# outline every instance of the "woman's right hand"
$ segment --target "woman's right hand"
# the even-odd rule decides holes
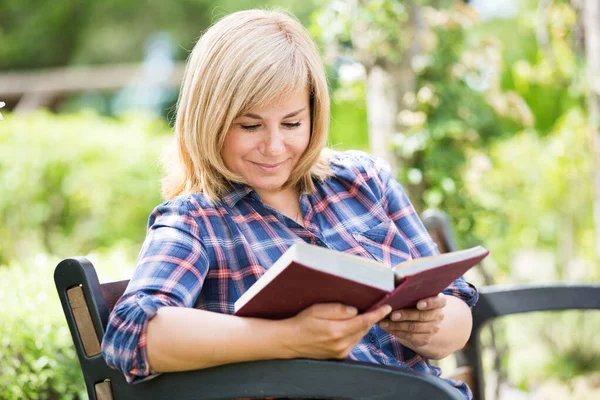
[[[346,358],[352,349],[371,328],[375,324],[385,318],[392,310],[390,306],[386,305],[370,312],[359,315],[356,308],[336,303],[326,303],[311,306],[294,317],[280,321],[283,326],[281,339],[287,358],[338,359]]]

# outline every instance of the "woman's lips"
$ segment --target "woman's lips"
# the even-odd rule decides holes
[[[266,163],[260,163],[252,162],[257,168],[265,172],[274,172],[278,171],[285,162],[286,161],[283,161],[279,163],[270,163],[272,164]]]

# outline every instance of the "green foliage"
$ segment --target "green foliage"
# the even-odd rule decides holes
[[[94,248],[122,245],[125,249],[108,264],[120,269],[135,255],[143,238],[148,214],[159,201],[157,156],[166,141],[165,133],[169,131],[165,124],[140,116],[130,116],[120,121],[101,118],[91,113],[58,116],[44,111],[26,115],[6,115],[0,126],[0,211],[3,223],[0,227],[0,297],[3,301],[0,310],[0,335],[2,342],[0,349],[0,392],[5,399],[63,399],[86,398],[85,388],[68,329],[54,288],[52,274],[58,258],[33,257],[41,251],[51,251],[62,256],[84,254]]]
[[[501,87],[502,59],[501,46],[497,41],[484,39],[471,40],[470,32],[476,24],[474,12],[462,3],[454,1],[420,1],[417,5],[393,0],[359,1],[353,5],[340,1],[326,2],[313,19],[312,31],[325,43],[335,42],[341,45],[340,54],[362,63],[367,71],[375,64],[383,66],[391,73],[408,65],[415,77],[415,90],[405,93],[398,105],[400,112],[397,118],[400,129],[393,142],[396,148],[399,179],[407,188],[418,211],[428,207],[442,208],[453,217],[461,245],[472,245],[482,240],[473,235],[476,213],[482,208],[467,195],[463,179],[468,150],[484,148],[491,142],[507,136],[533,123],[533,118],[527,105],[516,93],[503,91]],[[354,90],[356,104],[364,101],[364,91]],[[349,89],[342,84],[334,86],[336,94]],[[416,51],[407,49],[409,43],[420,50]],[[417,17],[419,23],[409,21]],[[411,57],[408,61],[401,57]]]
[[[507,65],[507,73],[511,77],[506,82],[506,87],[515,90],[525,99],[535,115],[535,127],[542,135],[551,130],[553,126],[562,115],[574,107],[585,107],[584,93],[586,84],[582,64],[575,41],[578,34],[577,17],[573,8],[566,3],[556,2],[550,6],[547,17],[548,21],[547,31],[548,43],[538,46],[533,53],[534,57],[528,57]],[[532,23],[537,17],[532,10],[524,13],[518,22],[521,31],[535,43],[535,27]],[[519,43],[525,42],[522,36]]]
[[[14,262],[9,265],[0,265],[0,298],[3,302],[0,311],[0,398],[7,400],[28,399],[87,399],[87,393],[68,327],[54,286],[53,275],[54,267],[59,261],[59,257],[48,257],[41,254],[21,262]],[[110,252],[90,257],[98,269],[101,281],[124,279],[130,275],[134,264],[127,251],[115,247]]]
[[[578,376],[593,373],[600,370],[600,355],[596,352],[591,352],[585,343],[578,343],[573,347],[554,356],[552,360],[548,364],[545,369],[546,376],[555,377],[563,381],[569,382],[574,378]]]
[[[532,390],[540,381],[554,379],[568,383],[578,376],[595,373],[600,370],[600,341],[596,333],[600,324],[600,313],[596,310],[571,310],[556,312],[540,312],[524,315],[508,316],[494,322],[494,326],[503,330],[503,342],[506,342],[507,350],[502,356],[510,381],[526,390]]]
[[[600,271],[593,266],[594,255],[592,206],[593,196],[592,188],[593,176],[592,132],[588,124],[588,113],[585,108],[583,70],[574,39],[577,31],[575,13],[566,2],[556,2],[548,9],[547,44],[537,46],[525,45],[534,53],[524,56],[511,41],[505,44],[504,62],[507,79],[502,79],[505,89],[513,90],[525,99],[534,116],[534,129],[515,130],[516,134],[502,143],[493,144],[482,152],[471,152],[469,194],[482,207],[475,228],[477,236],[484,238],[494,252],[494,257],[505,279],[510,270],[515,249],[538,249],[548,252],[556,258],[557,266],[553,276],[559,280],[575,276],[579,279],[598,277]],[[523,36],[535,41],[536,37],[533,24],[533,11],[525,11],[516,23],[516,28],[522,35],[518,43],[529,43]],[[516,40],[509,32],[507,40]],[[574,274],[573,269],[585,271]]]
[[[0,59],[0,70],[19,69],[37,67],[51,67],[66,64],[70,59],[71,54],[77,43],[81,29],[87,19],[90,2],[75,0],[64,0],[48,2],[41,2],[30,0],[3,0],[0,4]]]
[[[463,177],[469,150],[485,148],[490,143],[511,135],[516,130],[531,123],[532,117],[525,103],[515,94],[502,91],[500,87],[501,61],[501,45],[495,40],[468,40],[468,34],[477,21],[473,12],[465,6],[456,6],[449,9],[436,10],[427,8],[421,10],[427,23],[422,34],[423,50],[412,63],[416,77],[416,90],[403,96],[403,109],[397,117],[405,129],[397,135],[396,142],[400,166],[399,179],[405,183],[417,208],[442,208],[453,217],[460,244],[467,247],[481,241],[473,229],[481,206],[468,195]]]
[[[357,1],[335,0],[318,0],[319,8],[313,15],[310,30],[315,37],[325,43],[337,42],[355,59],[369,67],[376,64],[383,65],[393,65],[401,62],[405,50],[419,40],[415,36],[415,32],[407,28],[413,9],[417,6],[445,7],[454,2],[453,0],[421,0],[410,2],[395,0],[361,0]]]
[[[449,7],[429,8],[434,2],[419,2],[422,25],[417,40],[420,50],[410,63],[416,78],[415,91],[406,93],[399,105],[398,121],[403,128],[395,138],[399,167],[399,179],[409,190],[411,198],[417,208],[435,207],[444,209],[453,219],[460,245],[467,246],[482,242],[492,248],[495,262],[508,275],[514,249],[524,245],[558,252],[559,244],[569,240],[560,229],[569,220],[573,220],[575,257],[592,258],[591,191],[591,159],[580,67],[572,45],[575,20],[573,10],[564,2],[554,4],[549,11],[549,42],[546,47],[537,46],[533,11],[525,9],[519,19],[478,23],[473,11],[459,2],[445,2]],[[399,2],[389,0],[381,2],[361,1],[353,8],[337,2],[327,3],[315,17],[315,31],[325,43],[336,38],[347,44],[345,55],[368,65],[369,59],[363,52],[365,47],[369,53],[368,39],[352,35],[354,24],[364,23],[368,30],[386,32],[386,22],[376,17]],[[496,146],[505,146],[502,161],[496,157],[488,158],[488,152]],[[394,54],[381,54],[383,65],[397,65]],[[396,35],[410,35],[410,24],[399,24]],[[480,175],[493,168],[495,178]],[[532,140],[526,140],[514,137],[519,131]],[[488,180],[475,188],[472,179]],[[559,260],[568,262],[568,255],[558,255]],[[365,98],[358,90],[355,102]],[[549,135],[555,138],[546,142],[540,138]],[[334,16],[342,16],[341,21],[333,24]],[[376,3],[382,7],[376,11],[371,6]],[[396,40],[389,33],[385,40]],[[335,91],[346,90],[342,84]],[[536,211],[531,211],[531,204],[536,204]],[[492,206],[488,198],[495,198]]]
[[[357,2],[353,4],[343,0],[334,0],[330,1],[322,1],[322,7],[313,17],[313,24],[311,28],[312,34],[326,42],[335,40],[345,47],[350,48],[356,57],[367,64],[388,60],[395,62],[399,60],[403,49],[408,45],[408,37],[401,35],[397,25],[405,23],[409,17],[407,7],[401,2],[393,0],[366,0]]]
[[[119,121],[100,117],[90,113],[57,116],[44,111],[25,115],[6,115],[0,126],[0,197],[0,264],[40,252],[65,255],[83,254],[93,249],[111,246],[122,241],[134,243],[137,248],[143,239],[148,215],[161,200],[159,192],[160,170],[158,160],[160,152],[167,142],[168,127],[162,122],[140,116],[131,116]]]
[[[368,129],[367,122],[366,105],[363,99],[364,86],[358,84],[341,88],[334,93],[331,108],[331,122],[329,136],[329,147],[336,149],[355,149],[367,151],[369,146],[368,139]]]
[[[494,252],[496,260],[507,274],[515,249],[542,249],[556,254],[559,262],[555,277],[559,280],[569,276],[568,265],[561,265],[560,261],[571,262],[561,258],[559,251],[568,241],[572,241],[572,257],[590,261],[594,255],[592,215],[592,172],[593,160],[589,150],[592,138],[583,109],[574,109],[561,117],[551,133],[542,138],[533,130],[526,130],[505,141],[492,145],[488,155],[481,153],[472,155],[470,172],[467,178],[469,196],[489,212],[479,217],[475,230],[478,236],[487,238],[486,243]],[[584,276],[593,277],[594,273],[591,267]],[[570,228],[572,232],[572,238],[564,237]]]
[[[147,38],[152,34],[159,31],[169,33],[175,42],[175,59],[184,60],[199,36],[215,19],[237,10],[252,8],[272,8],[277,7],[289,9],[305,22],[314,8],[313,1],[271,0],[181,0],[173,4],[160,0],[135,1],[131,0],[82,1],[76,0],[57,0],[49,2],[26,0],[3,0],[0,5],[0,70],[41,68],[75,64],[98,64],[142,61]]]
[[[52,266],[49,261],[43,257],[39,257],[36,262],[0,267],[0,296],[2,303],[0,310],[0,335],[2,342],[0,349],[0,391],[2,399],[63,399],[86,398],[85,387],[67,325],[57,296],[52,284]]]

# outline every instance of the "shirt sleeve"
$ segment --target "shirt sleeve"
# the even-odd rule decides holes
[[[383,187],[384,195],[384,201],[383,205],[387,210],[388,215],[395,224],[407,243],[412,257],[416,258],[440,254],[439,253],[437,246],[424,226],[403,188],[391,175],[389,164],[382,160],[375,158],[373,163]],[[475,287],[460,277],[442,292],[447,295],[451,295],[462,299],[471,308],[475,305],[478,299],[478,293]]]
[[[156,208],[150,216],[147,234],[137,262],[137,267],[124,295],[120,298],[110,315],[107,328],[102,341],[102,353],[105,360],[111,368],[121,371],[129,383],[136,383],[152,378],[157,375],[149,366],[146,343],[146,335],[148,323],[156,314],[159,308],[167,306],[192,307],[199,294],[208,269],[208,259],[204,248],[200,240],[198,226],[185,201],[174,201],[164,203]]]

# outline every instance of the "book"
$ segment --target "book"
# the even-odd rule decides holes
[[[295,243],[235,302],[235,315],[239,316],[278,319],[292,317],[311,305],[319,303],[341,303],[356,307],[361,313],[386,304],[391,305],[394,310],[413,307],[418,301],[438,294],[489,254],[488,250],[481,246],[459,251],[408,260],[390,268],[376,261],[362,257],[303,243]]]

